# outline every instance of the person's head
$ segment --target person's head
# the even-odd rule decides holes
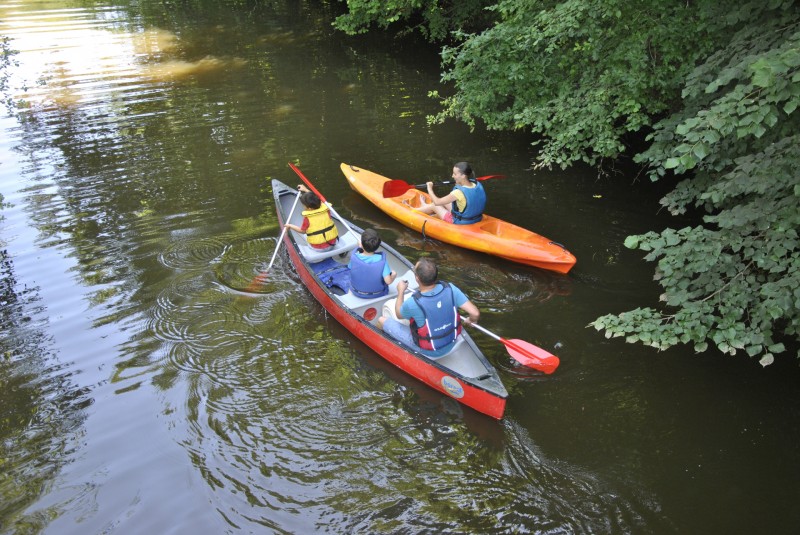
[[[361,236],[361,244],[364,251],[370,253],[375,252],[380,246],[382,242],[377,232],[373,229],[366,229]]]
[[[438,278],[438,269],[434,261],[426,257],[423,257],[415,265],[414,271],[420,283],[427,286],[435,284]]]
[[[320,198],[314,193],[310,191],[304,192],[301,196],[301,201],[303,205],[310,209],[314,210],[320,208],[321,204]]]
[[[468,162],[459,162],[454,165],[453,170],[453,178],[456,179],[463,177],[464,181],[468,181],[473,175],[473,170]]]

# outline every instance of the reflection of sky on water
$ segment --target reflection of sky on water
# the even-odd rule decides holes
[[[0,25],[2,33],[12,38],[11,47],[18,52],[19,65],[14,71],[11,90],[16,99],[23,99],[30,105],[36,107],[69,107],[105,99],[107,92],[116,89],[130,91],[130,84],[174,81],[188,76],[212,73],[226,68],[243,66],[246,62],[241,59],[223,59],[207,56],[194,61],[187,61],[175,56],[180,52],[178,37],[174,33],[158,28],[148,29],[136,33],[109,29],[117,15],[113,10],[106,10],[98,19],[96,13],[79,10],[55,10],[30,14],[5,14]]]

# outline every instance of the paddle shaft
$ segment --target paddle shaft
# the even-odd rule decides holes
[[[399,179],[397,180],[391,180],[385,183],[383,187],[383,198],[400,196],[410,189],[415,188],[422,189],[427,187],[427,183],[413,185]],[[495,178],[504,178],[506,175],[489,175],[476,178],[477,181],[483,181]],[[456,183],[454,181],[443,181],[433,183],[434,186],[448,185]]]
[[[266,270],[267,273],[271,268],[275,260],[281,244],[287,231],[285,224],[290,221],[301,196],[301,192],[298,191],[293,204],[287,217],[274,251],[270,262]]]
[[[320,200],[326,204],[331,212],[338,217],[338,218],[346,228],[348,232],[353,232],[347,223],[326,200],[325,198],[313,185],[304,175],[298,167],[293,164],[294,163],[289,162],[288,164],[293,171],[298,175],[309,188],[312,191],[320,198]]]
[[[488,175],[484,176],[478,177],[474,180],[479,181],[483,181],[495,178],[504,178],[506,175]],[[455,183],[455,181],[450,180],[448,181],[436,182],[432,185],[447,185]],[[418,184],[413,186],[415,188],[422,188],[427,187],[427,182],[422,184]]]

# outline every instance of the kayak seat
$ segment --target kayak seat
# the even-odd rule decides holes
[[[499,225],[497,220],[491,220],[491,221],[483,223],[480,226],[481,230],[489,233],[495,235],[500,236],[502,230],[503,230],[501,225]]]
[[[423,203],[423,199],[421,194],[417,191],[411,191],[406,195],[402,197],[402,202],[407,205],[413,208],[419,208]]]

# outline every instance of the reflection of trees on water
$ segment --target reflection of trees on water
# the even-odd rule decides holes
[[[84,418],[83,408],[91,402],[86,392],[76,388],[69,379],[68,373],[50,353],[51,340],[46,334],[46,321],[40,319],[42,311],[37,288],[18,287],[11,260],[4,251],[0,251],[0,362],[0,505],[0,529],[4,532],[19,532],[24,529],[35,532],[48,524],[50,517],[66,504],[55,504],[52,512],[40,511],[27,515],[23,513],[46,490],[77,447]]]
[[[182,9],[148,2],[131,8],[130,20],[141,20],[145,35],[116,33],[110,44],[120,44],[120,50],[105,50],[99,60],[75,76],[63,62],[54,63],[27,100],[31,107],[20,111],[21,151],[29,162],[22,174],[30,184],[26,191],[29,215],[39,231],[42,246],[68,247],[77,264],[74,269],[91,290],[91,303],[112,310],[108,322],[136,312],[136,294],[148,278],[159,278],[157,256],[177,241],[186,243],[195,237],[195,230],[217,224],[221,232],[245,228],[242,240],[260,237],[269,223],[259,216],[266,211],[271,218],[272,208],[264,191],[264,177],[285,169],[296,148],[309,145],[308,134],[325,135],[319,124],[331,121],[343,93],[350,93],[361,114],[376,114],[376,123],[394,113],[388,109],[391,97],[368,85],[369,99],[348,83],[340,85],[341,94],[331,90],[341,52],[334,44],[327,6],[285,7],[285,2],[255,3],[244,12],[231,11],[229,2],[196,2]],[[400,85],[403,75],[390,65],[379,68],[363,58],[363,71],[377,77],[393,76]],[[307,32],[287,31],[299,17],[310,20]],[[326,159],[325,165],[313,165],[320,174],[327,168],[338,181],[339,175]],[[92,26],[94,33],[115,29],[110,26]],[[405,98],[405,107],[420,101]],[[135,50],[136,58],[124,56]]]

